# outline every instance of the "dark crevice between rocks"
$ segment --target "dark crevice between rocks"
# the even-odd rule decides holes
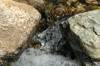
[[[73,32],[71,31],[70,26],[68,23],[66,25],[68,26],[64,27],[60,24],[60,26],[63,38],[62,37],[61,42],[64,42],[63,46],[60,46],[60,43],[58,44],[60,47],[56,52],[61,55],[69,57],[74,60],[75,60],[79,61],[81,66],[86,66],[86,64],[84,63],[88,62],[92,65],[90,66],[95,66],[95,65],[92,58],[91,58],[84,47],[83,45],[82,47],[83,43],[79,37]]]
[[[55,19],[54,15],[52,15],[52,14],[47,12],[48,8],[47,10],[46,6],[47,8],[46,3],[43,9],[38,12],[40,12],[42,17],[40,21],[40,25],[38,26],[41,27],[37,29],[38,33],[42,32],[47,29],[48,29],[48,27],[52,26],[56,23],[54,22],[61,22],[68,19],[70,17],[76,14],[71,14],[67,15],[69,14],[66,15],[66,14],[62,16],[59,16],[59,17]],[[60,4],[60,0],[47,0],[50,2],[48,3],[53,3],[55,5]],[[44,1],[45,1],[46,0],[44,0]]]
[[[57,25],[55,24],[59,25],[61,33],[62,33],[62,37],[63,37],[59,42],[58,40],[57,44],[53,45],[50,51],[52,51],[49,53],[61,55],[67,57],[68,57],[73,60],[78,60],[76,61],[80,62],[80,66],[86,66],[86,62],[88,62],[92,65],[90,66],[95,66],[94,61],[95,60],[91,58],[84,47],[82,46],[83,42],[81,40],[75,33],[71,31],[70,26],[68,23],[69,22],[67,22],[63,24],[60,22],[67,21],[68,18],[74,15],[65,15],[61,17],[59,17],[59,18],[56,22],[52,22],[52,25],[50,24],[48,16],[50,15],[48,15],[43,11],[41,11],[42,17],[39,27],[41,27],[37,29],[38,32],[36,33],[41,33],[45,31],[46,29],[47,31],[49,27],[53,28],[52,27]],[[34,40],[33,41],[29,47],[38,48],[40,48],[42,45],[40,41]]]
[[[55,31],[56,27],[59,31],[60,30],[62,37],[60,40],[61,41],[56,42],[54,41],[55,44],[52,45],[51,43],[50,53],[53,54],[61,55],[67,57],[68,57],[73,60],[75,60],[79,62],[80,62],[80,66],[86,66],[86,63],[90,63],[92,65],[90,66],[95,66],[94,61],[92,60],[95,60],[91,58],[84,47],[83,45],[82,47],[83,43],[79,37],[72,31],[71,32],[70,26],[66,19],[63,19],[59,21],[54,23],[51,27],[50,25],[49,27],[45,29],[46,30],[39,33],[48,32],[45,34],[45,38],[38,38],[40,37],[36,38],[34,38],[34,40],[36,43],[41,45],[42,47],[41,40],[45,42],[51,42],[49,41],[54,40],[56,39],[51,37],[56,37],[52,35],[53,31],[55,32],[56,30]],[[37,39],[38,39],[40,40],[38,41]]]

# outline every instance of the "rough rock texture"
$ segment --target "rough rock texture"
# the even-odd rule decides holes
[[[91,63],[92,61],[90,57],[90,55],[93,59],[94,58],[97,57],[98,59],[98,53],[99,53],[98,50],[100,50],[99,48],[98,48],[94,48],[94,47],[90,45],[93,45],[97,47],[96,45],[98,45],[98,47],[99,47],[99,44],[96,43],[100,41],[99,39],[100,39],[98,32],[99,34],[99,27],[98,29],[99,25],[99,16],[96,16],[99,14],[99,10],[95,10],[97,11],[94,11],[83,13],[80,14],[72,17],[67,20],[62,20],[57,22],[53,25],[49,27],[45,30],[42,32],[38,34],[37,34],[33,37],[34,41],[38,42],[43,46],[40,48],[48,52],[52,52],[56,53],[56,52],[61,54],[62,55],[67,56],[65,55],[69,54],[69,56],[76,56],[74,57],[80,61],[80,63],[85,64],[86,61],[89,61]],[[93,26],[97,27],[96,30],[97,32],[94,32],[95,28],[93,28]],[[96,57],[94,57],[94,53],[97,53],[95,56]],[[92,50],[92,54],[90,51],[90,50]],[[91,43],[92,41],[93,43],[93,44]],[[88,51],[86,51],[87,49]],[[98,24],[98,27],[97,25]]]
[[[31,49],[33,48],[25,50],[18,60],[18,61],[15,62],[10,65],[15,66],[26,66],[24,65],[29,66],[83,66],[81,65],[86,66],[92,66],[93,64],[92,62],[96,63],[96,66],[100,66],[100,62],[91,61],[91,58],[89,57],[90,53],[90,51],[87,52],[89,52],[89,56],[86,51],[83,51],[84,47],[86,47],[85,44],[84,40],[83,39],[80,35],[82,34],[85,40],[88,42],[89,39],[94,39],[92,38],[88,38],[87,40],[87,37],[91,37],[93,36],[84,35],[85,32],[90,31],[89,33],[95,32],[94,31],[94,27],[92,32],[92,26],[94,26],[94,24],[98,24],[99,22],[98,20],[99,16],[95,17],[93,16],[97,15],[98,12],[99,14],[99,10],[96,11],[93,11],[79,14],[70,18],[66,20],[63,20],[63,19],[60,21],[55,22],[55,24],[50,26],[45,30],[35,35],[33,38],[34,41],[38,43],[36,44],[41,44],[41,47],[38,49]],[[84,28],[86,31],[81,32],[80,34],[75,32],[76,31],[78,32],[82,30]],[[75,26],[75,25],[78,26],[83,26],[79,28],[81,30],[76,29]],[[98,34],[98,33],[96,35],[100,36]],[[70,59],[74,59],[73,61]],[[90,44],[89,47],[91,47]],[[74,28],[71,27],[73,26]],[[86,25],[86,30],[85,28]],[[81,43],[83,43],[84,41],[84,44]],[[87,49],[89,49],[88,47]],[[96,52],[95,50],[94,52]],[[95,22],[97,23],[94,23]],[[81,24],[83,25],[80,25]],[[90,28],[87,28],[88,27]],[[94,36],[94,33],[93,34]]]
[[[21,56],[20,57],[18,61],[14,63],[11,64],[11,66],[79,66],[79,64],[77,62],[70,60],[67,58],[60,55],[55,55],[47,53],[45,51],[38,49],[28,48],[30,49],[25,50]]]
[[[19,48],[20,49],[24,47],[26,44],[27,46],[28,41],[32,40],[29,38],[32,37],[32,35],[31,37],[32,33],[36,31],[36,27],[39,23],[39,21],[41,17],[40,13],[34,8],[28,5],[20,3],[15,2],[11,0],[0,0],[0,58],[4,56],[9,56],[8,55],[10,56],[12,54],[16,54],[20,51],[16,50]],[[7,57],[3,57],[5,58]]]
[[[74,34],[73,36],[69,26],[68,21],[64,19],[63,19],[60,21],[55,22],[55,24],[49,27],[45,30],[44,31],[39,33],[40,34],[36,34],[33,38],[34,42],[36,42],[40,44],[41,44],[41,48],[40,46],[41,49],[46,51],[47,52],[55,54],[59,54],[64,56],[69,57],[72,59],[76,59],[79,63],[80,61],[80,65],[84,65],[83,64],[85,65],[85,60],[89,61],[91,64],[91,61],[88,55],[87,55],[83,52],[82,48],[79,43],[81,42],[76,39],[77,36]]]
[[[28,4],[29,3],[25,0],[12,0],[15,1]]]
[[[67,25],[68,24],[63,24],[67,21],[61,21],[57,22],[53,25],[47,28],[47,29],[40,33],[35,35],[33,38],[34,41],[39,43],[43,46],[40,48],[42,48],[48,52],[51,52],[54,51],[52,52],[60,50],[65,43],[66,41],[67,40],[63,38],[65,38],[64,35],[66,34],[63,34],[65,30],[64,27],[65,29]],[[61,27],[63,26],[64,28]]]
[[[76,37],[77,35],[80,39],[81,43],[86,49],[88,53],[91,57],[96,59],[100,59],[100,10],[94,10],[96,11],[92,11],[81,14],[79,14],[70,18],[69,20],[68,18],[68,23],[69,21],[71,31],[76,34]],[[71,37],[73,37],[72,35]],[[75,38],[74,40],[76,40]]]
[[[43,8],[44,10],[44,0],[13,0],[15,1],[28,4],[36,8],[41,11]]]

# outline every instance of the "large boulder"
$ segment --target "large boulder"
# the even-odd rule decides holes
[[[39,12],[34,8],[28,5],[21,3],[15,2],[11,0],[0,0],[0,59],[3,58],[3,59],[7,58],[11,58],[12,57],[8,57],[6,56],[11,56],[15,54],[20,53],[18,52],[22,50],[22,48],[24,48],[31,40],[32,35],[36,30],[37,26],[39,23],[40,18],[41,20],[41,16]],[[2,62],[1,59],[0,61]]]
[[[68,23],[69,21],[71,31],[78,37],[79,37],[80,42],[83,47],[88,51],[86,51],[92,58],[96,59],[100,59],[100,10],[94,10],[96,11],[92,11],[84,13],[79,14],[72,17],[68,19]],[[79,43],[74,44],[73,40],[78,40],[76,39],[72,36],[70,36],[74,39],[70,42],[73,42],[74,48],[76,45],[77,44]]]

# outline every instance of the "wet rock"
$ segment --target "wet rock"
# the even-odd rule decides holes
[[[40,18],[41,20],[41,16],[39,12],[34,8],[28,5],[20,3],[15,2],[11,0],[0,0],[0,62],[1,60],[1,56],[4,60],[5,59],[9,58],[18,53],[20,53],[18,52],[22,50],[22,48],[24,48],[30,41],[31,43],[31,38],[33,33],[35,33],[37,27],[36,27],[39,23]],[[2,64],[1,62],[0,64]]]
[[[11,64],[11,66],[79,66],[79,64],[75,61],[69,59],[60,55],[55,55],[48,53],[45,52],[45,51],[38,49],[28,48],[30,49],[25,50],[21,56],[20,57],[18,61]]]
[[[88,50],[84,52],[87,52],[92,58],[99,59],[100,59],[100,10],[94,10],[96,11],[92,11],[84,13],[79,14],[74,16],[69,19],[68,18],[68,23],[69,21],[71,31],[78,37],[80,38],[78,39],[79,40],[81,45],[84,47],[86,48],[84,49]],[[78,42],[74,43],[72,40],[70,43],[73,43],[74,48],[76,44],[77,45],[76,43]],[[73,40],[78,40],[76,38],[73,37],[75,36],[69,36],[73,38]]]

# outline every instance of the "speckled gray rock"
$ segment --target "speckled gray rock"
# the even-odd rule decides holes
[[[94,10],[96,11],[92,11],[84,13],[79,14],[72,17],[68,19],[68,23],[69,21],[71,31],[77,35],[80,39],[80,40],[82,43],[82,44],[86,49],[88,53],[91,57],[96,59],[100,59],[100,10]]]
[[[33,38],[34,41],[38,42],[42,45],[41,49],[48,51],[46,52],[51,52],[53,49],[53,52],[59,50],[61,48],[63,48],[61,47],[65,44],[66,40],[64,38],[64,34],[63,33],[65,30],[61,28],[61,25],[66,28],[67,25],[63,23],[65,23],[65,21],[60,21],[58,22],[57,22],[53,25],[47,28],[47,29],[40,33],[35,35]]]
[[[47,53],[45,53],[45,51],[37,49],[30,48],[26,50],[25,50],[21,56],[20,56],[19,60],[11,64],[11,66],[78,66],[80,65],[76,62],[68,59],[68,58],[58,55],[54,55]]]

